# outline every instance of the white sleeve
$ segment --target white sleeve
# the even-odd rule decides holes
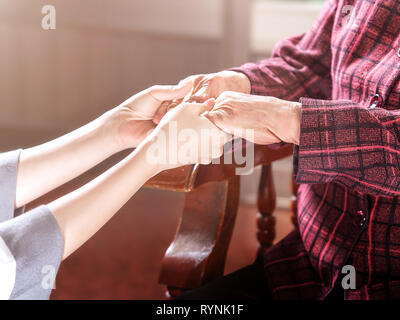
[[[16,189],[18,168],[20,154],[22,150],[18,150],[5,153],[0,153],[0,223],[11,219],[15,216],[19,215],[23,212],[24,208],[14,210],[16,193]]]
[[[63,253],[63,240],[60,228],[53,214],[47,206],[42,206],[21,215],[23,208],[14,211],[19,158],[21,150],[0,154],[0,299],[48,299],[51,292]]]
[[[0,300],[5,300],[9,299],[13,290],[15,282],[16,274],[16,262],[13,256],[8,247],[1,236],[0,239]]]
[[[55,217],[47,206],[41,206],[37,208],[17,217],[0,224],[0,237],[3,245],[0,254],[3,258],[0,262],[0,270],[4,269],[4,276],[8,280],[4,282],[0,282],[0,291],[4,294],[2,298],[17,299],[48,299],[52,290],[57,272],[62,259],[63,249],[63,240],[61,231]]]

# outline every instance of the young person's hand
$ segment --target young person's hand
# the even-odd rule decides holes
[[[190,90],[190,85],[184,84],[179,86],[154,86],[135,95],[86,125],[54,140],[32,148],[26,149],[21,152],[18,170],[17,187],[15,204],[16,208],[23,206],[37,198],[78,176],[114,154],[123,150],[136,147],[156,126],[153,120],[154,115],[163,101],[183,98]]]
[[[115,138],[115,142],[121,150],[138,146],[149,133],[155,129],[156,125],[154,121],[154,117],[158,109],[163,102],[182,98],[190,92],[191,88],[190,83],[182,83],[181,85],[173,86],[153,86],[131,97],[122,103],[117,107],[111,110],[104,115],[105,121],[105,126],[109,128]]]
[[[212,122],[202,115],[213,107],[215,100],[211,99],[202,104],[196,103],[184,103],[169,111],[162,119],[158,126],[144,142],[147,161],[149,165],[154,166],[160,171],[194,163],[209,164],[213,159],[221,157],[223,153],[223,146],[232,137],[216,127]]]

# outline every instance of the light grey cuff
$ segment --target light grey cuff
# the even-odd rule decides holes
[[[15,216],[19,215],[23,213],[24,207],[14,211],[16,193],[16,189],[18,169],[19,160],[20,154],[22,150],[18,150],[0,154],[0,223],[11,219]]]
[[[63,249],[63,239],[61,231],[57,222],[50,209],[46,206],[41,206],[13,219],[0,224],[0,235],[8,247],[15,259],[17,269],[15,283],[10,299],[48,299],[55,282],[55,278],[62,259]]]

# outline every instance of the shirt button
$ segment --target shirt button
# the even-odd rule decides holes
[[[378,94],[375,94],[371,99],[369,108],[370,107],[372,109],[376,107],[380,107],[382,103],[382,97]]]
[[[359,217],[359,219],[357,219],[354,221],[354,225],[357,226],[357,225],[361,227],[363,227],[365,224],[367,220],[366,217],[365,213],[361,210],[360,210],[356,212]]]

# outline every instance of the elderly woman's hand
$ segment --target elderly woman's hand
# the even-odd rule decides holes
[[[213,109],[205,114],[206,117],[222,130],[233,135],[239,136],[258,144],[269,144],[276,143],[281,141],[291,143],[298,144],[300,131],[300,115],[301,103],[286,101],[274,97],[260,96],[234,92],[224,92],[218,98]],[[253,130],[254,136],[246,134],[248,129]]]

